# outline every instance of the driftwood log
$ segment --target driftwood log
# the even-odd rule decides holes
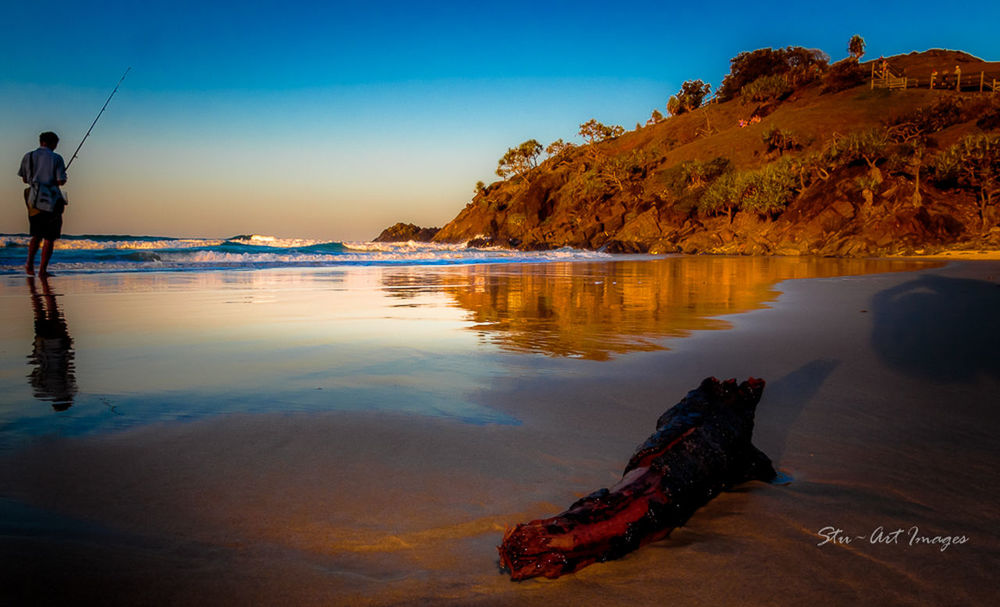
[[[755,411],[765,384],[764,380],[751,378],[740,384],[733,380],[721,382],[713,377],[706,379],[679,403],[664,413],[657,422],[656,432],[638,447],[626,466],[621,481],[613,487],[598,490],[572,504],[566,511],[553,517],[520,524],[506,532],[499,549],[501,565],[515,581],[540,576],[551,578],[576,571],[590,564],[618,558],[648,543],[664,538],[675,528],[684,524],[694,512],[722,491],[749,480],[773,481],[776,474],[768,457],[751,444]]]

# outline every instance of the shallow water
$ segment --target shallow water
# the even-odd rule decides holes
[[[193,419],[234,412],[297,412],[343,410],[385,410],[454,418],[473,423],[517,424],[519,420],[475,401],[468,396],[499,374],[542,372],[546,367],[537,357],[599,361],[636,352],[662,350],[693,331],[727,329],[725,316],[764,307],[779,295],[774,285],[785,279],[899,271],[929,266],[913,261],[780,258],[678,257],[641,261],[386,267],[161,273],[122,273],[56,276],[47,281],[8,276],[0,280],[0,312],[7,321],[0,328],[0,448],[43,434],[75,435],[171,419]],[[582,372],[586,365],[569,365],[557,366],[564,373]]]

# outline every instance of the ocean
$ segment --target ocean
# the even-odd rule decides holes
[[[610,254],[566,248],[541,252],[529,252],[489,248],[468,248],[463,244],[344,242],[279,237],[253,234],[220,239],[119,235],[89,235],[65,236],[57,242],[50,270],[55,273],[190,271],[382,265],[450,265],[513,262],[523,263],[579,260],[598,261],[612,259]],[[22,272],[29,236],[25,234],[0,234],[0,274],[18,274]]]

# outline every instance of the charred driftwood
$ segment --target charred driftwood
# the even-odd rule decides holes
[[[539,576],[553,578],[576,571],[590,564],[618,558],[646,544],[666,537],[673,528],[683,525],[696,510],[722,491],[749,480],[773,481],[776,474],[768,457],[751,444],[755,410],[766,382],[753,377],[738,385],[735,379],[721,382],[713,377],[706,379],[679,403],[664,413],[657,422],[656,432],[638,447],[626,466],[621,481],[612,488],[599,490],[575,502],[564,512],[551,518],[520,524],[506,532],[499,550],[501,564],[514,581]]]

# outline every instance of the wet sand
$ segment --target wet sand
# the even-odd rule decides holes
[[[920,271],[783,281],[777,301],[726,318],[724,331],[696,325],[680,333],[637,328],[624,354],[620,343],[602,356],[526,352],[524,339],[476,356],[477,365],[496,365],[461,388],[463,398],[495,413],[484,421],[402,408],[246,411],[153,421],[81,436],[37,435],[0,453],[0,598],[20,604],[140,604],[577,605],[746,604],[981,605],[994,601],[1000,553],[999,497],[1000,262],[961,262]],[[653,431],[656,417],[707,376],[767,379],[753,441],[795,480],[784,487],[752,482],[714,499],[671,536],[615,562],[597,564],[564,578],[513,583],[498,570],[495,547],[507,525],[557,513],[583,494],[615,483],[634,447]],[[501,330],[473,314],[481,348],[530,327]],[[841,529],[850,542],[823,542],[826,528]],[[405,402],[409,383],[388,393]],[[954,538],[950,546],[922,542]]]

